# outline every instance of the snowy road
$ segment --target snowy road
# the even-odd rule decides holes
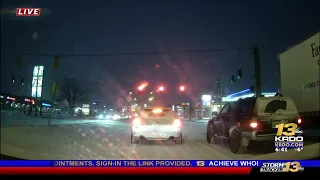
[[[1,128],[1,154],[26,159],[255,159],[265,153],[273,151],[273,145],[255,146],[260,148],[260,150],[249,150],[248,153],[238,155],[231,153],[224,143],[216,144],[207,144],[205,134],[206,123],[184,122],[183,125],[184,129],[183,131],[184,143],[180,145],[176,145],[171,141],[149,141],[142,144],[130,144],[130,128],[128,120],[112,121],[101,121],[91,120],[91,122],[86,121],[80,124],[61,124],[49,126],[44,125],[40,126],[16,126]],[[295,151],[293,156],[298,157]],[[310,156],[313,152],[308,152]],[[312,151],[319,151],[319,149],[313,150]]]
[[[43,116],[42,117],[38,116],[37,117],[33,116],[29,116],[20,114],[16,112],[8,111],[1,111],[1,127],[25,126],[32,126],[47,125],[49,121],[49,114],[43,114]],[[54,125],[63,124],[71,124],[76,123],[74,124],[81,123],[89,123],[96,120],[93,120],[93,118],[89,119],[88,117],[78,117],[67,115],[56,114],[52,114],[51,118],[50,119],[50,123]]]

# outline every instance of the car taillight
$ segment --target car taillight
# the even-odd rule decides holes
[[[133,121],[133,126],[137,127],[138,126],[141,124],[141,120],[139,118],[135,118]]]
[[[162,111],[162,109],[155,109],[154,108],[153,113],[158,114],[156,113],[161,113]]]
[[[257,128],[258,124],[257,122],[251,122],[250,125],[251,128]]]
[[[176,127],[180,127],[181,125],[181,123],[179,119],[175,119],[173,123],[174,126]]]
[[[302,123],[302,119],[300,118],[298,118],[297,121],[298,124],[301,124]]]

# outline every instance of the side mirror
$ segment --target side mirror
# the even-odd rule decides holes
[[[214,111],[213,113],[212,111],[212,116],[217,116],[218,114],[218,112]]]

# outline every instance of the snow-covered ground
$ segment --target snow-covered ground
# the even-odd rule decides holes
[[[32,126],[47,125],[49,121],[49,116],[48,114],[44,114],[44,116],[40,117],[41,116],[34,117],[36,116],[29,116],[21,114],[11,111],[1,111],[1,127],[25,126]],[[65,124],[75,124],[84,123],[99,122],[103,120],[96,120],[93,118],[84,117],[80,117],[65,115],[57,114],[53,114],[50,119],[50,124],[54,125]]]
[[[205,137],[206,131],[206,123],[183,122],[184,131],[183,129],[184,144],[177,145],[172,141],[150,141],[139,144],[130,144],[130,124],[127,120],[115,121],[90,121],[76,124],[61,124],[49,126],[45,125],[37,126],[24,126],[19,127],[15,126],[1,128],[1,154],[26,159],[190,159],[264,159],[268,157],[260,151],[256,152],[248,149],[248,153],[238,155],[231,153],[224,143],[216,144],[208,144]],[[319,151],[319,145],[318,148],[312,147],[309,151],[295,152],[288,157],[280,154],[275,156],[273,155],[270,159],[294,159],[304,154],[307,156],[312,156]],[[262,150],[270,149],[270,153],[273,149],[272,145],[267,147]]]

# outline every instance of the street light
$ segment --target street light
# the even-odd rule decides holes
[[[130,95],[132,95],[132,92],[129,92]]]

